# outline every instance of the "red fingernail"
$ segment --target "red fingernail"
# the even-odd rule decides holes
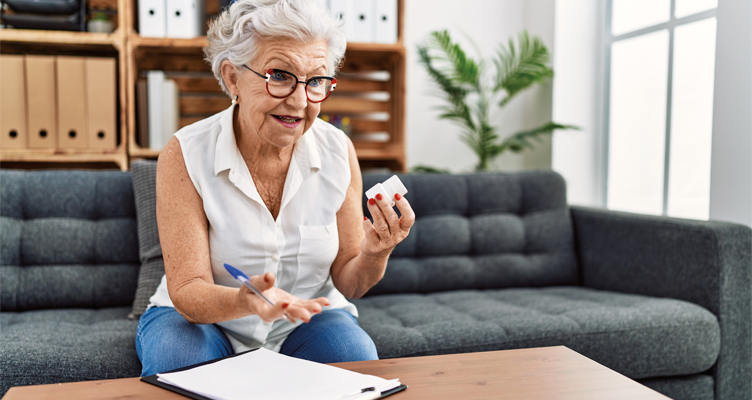
[[[368,220],[368,218],[366,217],[364,217],[364,221]]]
[[[371,199],[369,199],[368,203],[371,205],[375,205],[375,201],[372,197]],[[378,194],[377,196],[379,196]]]
[[[282,306],[283,309],[285,309],[289,307],[289,303],[284,303]]]
[[[269,280],[267,276],[265,274],[264,276],[264,280],[265,282],[269,282]]]
[[[378,200],[382,200],[383,196],[379,193],[377,193],[375,197]]]
[[[400,194],[399,193],[395,193],[395,196],[394,196],[396,200],[400,200],[401,198]]]
[[[330,304],[328,303],[326,304],[324,305],[326,306],[330,306]]]

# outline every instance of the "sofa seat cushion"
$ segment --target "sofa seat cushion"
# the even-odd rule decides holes
[[[0,393],[5,393],[9,387],[65,382],[133,377],[140,375],[141,367],[135,348],[135,337],[138,322],[126,318],[132,307],[116,307],[118,308],[40,310],[21,312],[0,312],[0,326],[2,330],[0,340]]]
[[[720,329],[716,317],[702,307],[683,301],[601,291],[579,287],[550,287],[546,288],[517,288],[486,290],[465,290],[426,294],[395,294],[371,296],[354,301],[360,313],[359,324],[374,339],[380,358],[390,358],[564,345],[633,379],[664,376],[689,375],[706,371],[716,362],[720,347]]]

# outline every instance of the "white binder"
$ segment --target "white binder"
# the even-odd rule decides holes
[[[353,4],[353,40],[354,42],[369,43],[373,41],[374,28],[373,30],[374,1],[371,0],[355,0]],[[380,0],[374,2],[379,4]]]
[[[398,13],[397,6],[397,0],[375,0],[374,5],[375,14],[374,21],[374,42],[379,43],[396,43],[398,38],[398,24],[397,17]]]
[[[177,85],[175,81],[171,79],[164,79],[162,88],[163,110],[162,122],[163,126],[162,131],[163,139],[163,146],[167,144],[167,143],[178,130],[179,120],[179,102]]]
[[[165,75],[163,71],[147,71],[147,78],[148,115],[149,129],[149,148],[156,150],[161,150],[167,142],[164,140],[163,129],[163,86],[165,79]]]
[[[199,0],[166,0],[166,28],[166,36],[172,38],[194,38],[203,34],[203,2]]]
[[[345,34],[347,41],[353,41],[354,37],[354,27],[352,15],[353,13],[354,0],[330,0],[329,3],[330,14],[343,33]]]
[[[139,34],[143,37],[166,37],[166,5],[165,0],[138,0],[139,12]]]

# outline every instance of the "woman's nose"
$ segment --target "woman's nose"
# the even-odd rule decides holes
[[[298,109],[306,108],[307,102],[306,87],[305,83],[298,83],[295,89],[291,95],[287,99],[288,104]]]

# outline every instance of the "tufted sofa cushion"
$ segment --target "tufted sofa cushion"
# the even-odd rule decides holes
[[[567,285],[578,284],[578,268],[574,245],[572,224],[566,202],[565,181],[557,174],[550,171],[461,175],[398,175],[408,189],[407,197],[416,214],[416,222],[407,238],[394,249],[385,275],[381,282],[369,291],[368,295],[391,293],[426,293],[449,290]],[[363,174],[364,191],[391,175]],[[363,210],[369,216],[364,197]]]
[[[441,293],[376,295],[354,301],[360,313],[359,324],[375,342],[380,358],[391,358],[564,345],[633,379],[651,377],[689,375],[706,371],[716,362],[720,349],[720,329],[717,318],[703,307],[683,301],[617,293],[577,287],[551,287],[547,288],[520,288],[481,290],[461,290]]]
[[[0,210],[0,267],[2,271],[0,283],[0,303],[3,311],[19,311],[50,308],[90,307],[96,308],[128,305],[133,300],[138,272],[138,246],[134,202],[130,174],[121,172],[47,171],[34,172],[2,170],[0,174],[0,196],[2,203]]]
[[[131,307],[113,307],[100,309],[37,310],[22,312],[0,312],[0,324],[2,328],[2,341],[0,345],[0,393],[4,393],[12,386],[47,384],[65,382],[132,377],[140,375],[141,366],[136,353],[135,342],[137,322],[125,318]]]

